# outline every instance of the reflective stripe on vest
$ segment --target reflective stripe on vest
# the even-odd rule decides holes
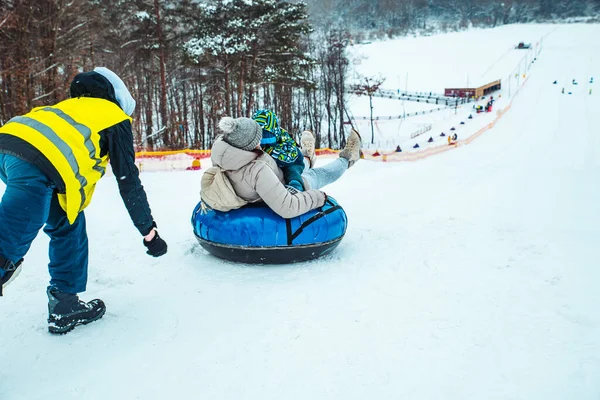
[[[69,145],[62,139],[48,126],[31,118],[23,116],[17,116],[8,121],[8,123],[14,122],[28,126],[40,132],[52,142],[65,157],[69,164],[76,178],[80,184],[80,189],[81,201],[79,207],[81,209],[85,201],[84,187],[86,187],[88,182],[84,177],[80,175],[78,164]]]
[[[73,120],[72,118],[59,109],[49,107],[45,107],[40,110],[46,111],[53,112],[63,119],[68,123],[74,126],[81,134],[85,139],[84,143],[89,152],[90,158],[94,160],[95,162],[93,169],[101,173],[103,177],[105,172],[105,168],[101,167],[102,160],[96,157],[96,149],[92,140],[92,132],[90,128]]]
[[[65,183],[65,193],[57,195],[61,206],[65,211],[70,223],[74,222],[79,212],[87,207],[93,194],[97,181],[104,175],[108,159],[107,155],[100,157],[100,137],[99,132],[130,118],[115,104],[107,100],[91,98],[78,98],[64,101],[54,106],[36,108],[26,115],[13,118],[0,129],[0,134],[8,134],[19,137],[37,148],[53,165]]]

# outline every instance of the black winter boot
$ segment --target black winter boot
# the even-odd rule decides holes
[[[3,296],[3,292],[5,287],[13,281],[18,276],[21,271],[23,259],[20,260],[15,264],[1,256],[0,257],[0,268],[4,274],[0,279],[0,296]]]
[[[48,306],[49,311],[48,326],[49,333],[60,334],[64,334],[69,332],[75,328],[78,324],[87,324],[101,318],[104,314],[106,310],[105,304],[102,300],[96,299],[86,303],[80,300],[77,295],[61,292],[54,287],[48,287],[47,292],[49,301]]]

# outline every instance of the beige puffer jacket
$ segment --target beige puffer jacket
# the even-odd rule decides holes
[[[326,198],[325,194],[318,190],[311,190],[293,193],[284,186],[283,173],[270,155],[261,151],[245,151],[232,146],[225,142],[219,137],[212,146],[211,157],[213,165],[221,167],[225,172],[238,196],[249,202],[263,201],[274,211],[283,218],[292,218],[324,205]]]

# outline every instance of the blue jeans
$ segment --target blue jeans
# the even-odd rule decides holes
[[[338,180],[348,168],[348,160],[340,157],[321,167],[309,169],[308,166],[308,162],[306,162],[306,167],[302,175],[302,176],[309,186],[307,189],[319,189]]]
[[[69,224],[66,214],[60,206],[54,185],[44,173],[36,166],[11,155],[0,154],[0,178],[7,186],[0,204],[0,255],[15,263],[25,256],[41,228],[50,237],[49,260],[50,285],[65,293],[77,293],[85,291],[87,280],[88,256],[88,243],[84,212],[80,213],[73,224]],[[0,270],[1,277],[5,272]]]

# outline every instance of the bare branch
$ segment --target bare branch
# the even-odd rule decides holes
[[[53,89],[53,90],[49,92],[39,96],[32,99],[32,101],[36,101],[49,96],[56,92],[56,89]]]

